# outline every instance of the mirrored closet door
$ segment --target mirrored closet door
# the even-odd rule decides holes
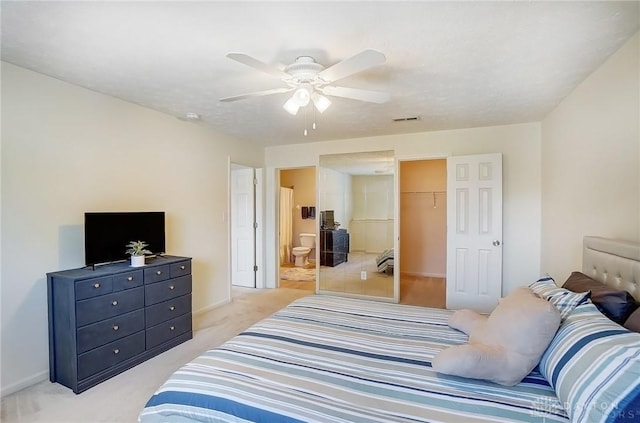
[[[322,292],[371,297],[392,301],[398,298],[394,272],[395,208],[395,164],[393,151],[322,155],[319,160],[319,229],[317,246],[318,250],[319,270],[318,291]]]

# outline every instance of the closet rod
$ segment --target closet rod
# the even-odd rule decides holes
[[[406,192],[401,192],[401,194],[446,194],[446,191],[404,191]]]

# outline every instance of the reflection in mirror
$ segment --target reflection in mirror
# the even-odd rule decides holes
[[[280,169],[279,208],[279,277],[280,275],[279,286],[288,288],[314,290],[316,286],[316,264],[315,260],[317,243],[316,222],[317,209],[316,200],[316,170],[313,166],[304,168]]]
[[[320,266],[318,286],[319,291],[394,299],[394,151],[389,151],[325,155],[319,157],[319,192],[320,228],[318,245]]]

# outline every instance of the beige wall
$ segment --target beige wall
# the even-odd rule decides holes
[[[299,233],[317,233],[317,219],[319,219],[319,210],[316,209],[316,219],[302,219],[301,206],[316,206],[316,172],[314,167],[310,167],[300,169],[286,169],[281,171],[280,176],[280,186],[289,188],[294,187],[293,202],[294,202],[293,219],[293,247],[300,246]]]
[[[640,240],[640,96],[639,35],[636,35],[570,94],[542,122],[542,255],[541,270],[552,275],[559,283],[563,283],[571,272],[582,267],[581,249],[583,236],[590,235],[636,240]]]
[[[82,217],[85,210],[165,210],[167,214],[167,252],[194,257],[194,310],[203,309],[229,300],[228,265],[228,161],[260,167],[263,152],[240,141],[215,134],[206,128],[3,63],[2,68],[2,220],[1,353],[2,395],[48,377],[47,316],[45,272],[83,265]],[[560,281],[572,270],[579,268],[582,235],[597,235],[640,240],[639,44],[637,35],[561,103],[542,123],[534,123],[397,135],[271,147],[265,150],[265,245],[267,286],[275,286],[277,258],[276,169],[317,165],[319,155],[394,149],[397,159],[406,160],[499,152],[503,154],[503,295],[548,271]]]
[[[400,268],[402,273],[425,276],[446,277],[446,228],[447,206],[446,187],[447,177],[446,160],[442,159],[407,161],[400,161]]]
[[[47,77],[3,62],[2,67],[2,194],[1,379],[3,395],[48,377],[48,348],[46,272],[84,266],[83,218],[85,211],[142,210],[165,210],[167,220],[167,253],[193,257],[193,307],[196,311],[230,301],[228,230],[227,226],[229,161],[261,167],[263,151],[238,140],[218,135],[201,125],[182,121],[170,116]]]
[[[266,226],[265,231],[265,272],[266,286],[275,286],[277,258],[277,240],[275,223],[276,209],[275,199],[276,179],[275,174],[278,168],[286,168],[317,165],[321,154],[330,154],[393,150],[398,160],[412,160],[430,158],[441,158],[451,155],[465,155],[500,152],[503,157],[503,294],[507,294],[515,287],[527,284],[539,277],[540,271],[540,210],[541,206],[540,175],[540,123],[527,123],[523,124],[385,136],[270,147],[265,149],[265,178],[266,182],[265,201]],[[322,193],[323,188],[321,179],[317,188]]]
[[[320,219],[320,211],[329,210],[334,210],[334,220],[341,223],[340,228],[350,230],[350,223],[353,209],[352,188],[352,180],[351,175],[331,169],[320,167],[318,174],[318,195],[319,199],[318,206],[318,219]]]
[[[352,175],[351,180],[353,207],[352,219],[349,223],[350,233],[350,250],[371,253],[379,253],[394,247],[394,204],[395,200],[394,189],[394,175]]]

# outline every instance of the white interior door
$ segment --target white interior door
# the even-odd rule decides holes
[[[255,225],[255,176],[253,168],[236,168],[231,170],[231,241],[232,245],[231,262],[232,270],[231,274],[232,284],[245,287],[256,287],[256,271],[255,236],[256,230]]]
[[[489,312],[496,306],[502,290],[502,154],[485,154],[470,156],[455,156],[447,158],[447,274],[446,305],[448,309],[468,308],[481,312]]]

